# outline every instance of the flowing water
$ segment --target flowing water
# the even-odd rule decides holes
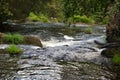
[[[24,52],[21,56],[11,57],[7,54],[0,54],[0,80],[110,80],[114,78],[114,74],[111,72],[109,70],[105,65],[110,65],[109,59],[105,58],[99,54],[102,50],[103,49],[99,49],[97,45],[94,43],[94,39],[105,43],[105,28],[101,26],[93,27],[92,26],[93,33],[91,34],[86,34],[82,32],[81,31],[85,30],[86,26],[84,26],[73,28],[67,28],[63,26],[59,27],[42,27],[41,28],[39,24],[30,25],[32,24],[21,24],[20,26],[24,28],[20,29],[19,28],[19,32],[23,34],[35,36],[39,37],[44,47],[43,48],[37,47],[39,46],[27,45],[18,45],[20,48],[24,50]],[[4,48],[8,46],[8,45],[3,44],[5,45],[0,45],[0,48]]]

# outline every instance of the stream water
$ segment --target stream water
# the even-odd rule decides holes
[[[82,26],[74,28],[67,28],[63,26],[61,27],[40,27],[38,23],[33,25],[29,24],[21,24],[20,26],[24,28],[19,30],[15,32],[18,32],[22,34],[36,36],[40,38],[43,45],[43,48],[37,46],[29,45],[18,45],[20,48],[24,50],[24,52],[22,55],[15,57],[10,57],[9,55],[5,54],[0,54],[0,80],[109,80],[114,79],[115,74],[110,71],[109,70],[105,65],[110,65],[109,59],[106,58],[100,55],[101,50],[103,49],[99,49],[97,45],[94,42],[94,40],[97,40],[101,42],[105,42],[105,27],[102,26],[92,27],[92,34],[86,34],[80,30],[84,30],[88,27],[86,26]],[[8,46],[9,45],[4,44],[0,46],[0,48],[4,48]]]

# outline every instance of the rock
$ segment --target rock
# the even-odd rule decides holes
[[[115,54],[120,55],[120,47],[115,48],[117,47],[113,48],[108,48],[102,51],[101,54],[102,55],[108,58],[113,58],[113,57]]]
[[[103,43],[96,40],[94,40],[94,44],[95,43],[101,47],[99,48],[116,48],[120,47],[120,42],[115,42],[107,43]]]
[[[96,40],[94,40],[94,44],[95,42],[96,44],[102,46],[106,44],[101,42],[100,42]]]
[[[43,46],[39,38],[32,36],[30,36],[26,35],[25,37],[24,35],[25,43],[25,44],[29,44],[38,46],[43,47]]]

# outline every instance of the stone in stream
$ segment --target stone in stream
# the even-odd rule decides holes
[[[37,46],[43,47],[43,46],[40,40],[40,39],[34,36],[23,35],[24,38],[24,41],[21,44],[36,45]],[[0,44],[10,44],[10,42],[6,42],[6,41],[4,41],[4,36],[5,34],[4,33],[0,33]],[[12,40],[12,38],[10,40]],[[20,44],[19,42],[18,44]],[[14,38],[14,37],[13,37]]]
[[[43,46],[39,38],[32,36],[26,36],[28,35],[24,36],[25,42],[25,44],[29,44],[38,46],[43,47]]]

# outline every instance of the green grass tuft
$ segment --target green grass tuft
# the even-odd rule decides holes
[[[92,28],[88,27],[85,29],[85,33],[90,34],[92,33]]]
[[[19,54],[23,52],[21,49],[16,46],[16,45],[13,44],[11,45],[7,48],[6,47],[6,51],[10,54],[14,54],[12,55],[16,54]]]
[[[7,33],[9,34],[5,34],[3,37],[3,41],[6,43],[19,44],[24,42],[24,36],[23,36],[19,34],[15,34]]]

